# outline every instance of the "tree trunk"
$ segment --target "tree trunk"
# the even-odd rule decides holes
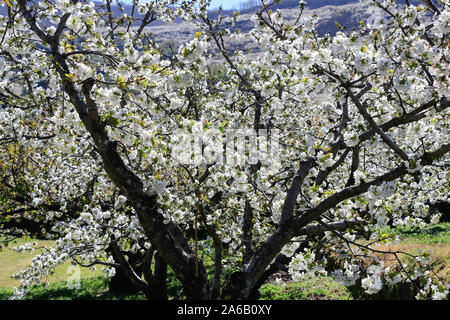
[[[138,294],[141,290],[133,284],[131,280],[126,274],[122,268],[116,268],[116,273],[111,279],[109,286],[109,291],[115,294],[123,295],[132,294]],[[139,259],[138,254],[130,254],[128,260],[133,269],[138,276],[142,276],[143,272],[142,268],[137,266],[136,265]],[[111,252],[116,262],[118,259],[116,255],[112,249]]]
[[[116,268],[116,273],[111,279],[109,286],[109,291],[112,293],[120,295],[137,294],[141,291],[130,281],[130,280],[125,273],[121,268]]]

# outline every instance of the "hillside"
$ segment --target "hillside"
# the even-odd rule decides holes
[[[336,21],[347,30],[358,29],[361,20],[365,21],[371,16],[371,11],[357,0],[308,0],[303,15],[306,16],[317,15],[319,19],[316,29],[320,37],[326,34],[333,36],[337,33]],[[193,23],[180,21],[182,19],[178,19],[172,24],[166,24],[161,21],[154,21],[149,26],[144,29],[146,34],[153,38],[165,48],[177,48],[180,44],[184,43],[192,38],[196,31]],[[254,27],[254,23],[250,18],[262,8],[256,4],[261,2],[258,0],[249,0],[242,2],[239,19],[231,31],[238,29],[242,33],[247,33]],[[271,10],[281,10],[283,15],[287,21],[294,23],[297,18],[300,11],[298,4],[299,0],[282,0],[281,3],[273,4]],[[227,48],[232,51],[237,50],[242,50],[248,53],[250,60],[254,56],[259,54],[260,48],[249,41],[234,41],[226,38],[227,44]],[[122,16],[126,13],[129,17],[133,11],[135,16],[139,16],[132,6],[126,3],[118,5],[111,6],[114,16]],[[95,2],[99,11],[107,10],[104,2]],[[225,10],[220,13],[225,16],[233,15],[233,10]],[[0,9],[1,16],[7,14],[7,6],[2,6]],[[218,14],[217,9],[211,10],[210,13],[211,18],[215,18]],[[219,54],[213,50],[212,52],[212,61]],[[138,29],[138,22],[131,29]]]
[[[305,9],[303,15],[308,16],[317,15],[319,19],[316,29],[320,37],[326,34],[334,36],[338,30],[336,26],[336,21],[348,31],[359,28],[361,20],[365,21],[370,17],[371,13],[366,6],[354,1],[343,0],[335,2],[346,4],[330,5],[325,5],[317,8],[318,4],[312,8],[310,7]],[[159,42],[164,42],[174,47],[191,39],[196,30],[193,24],[185,22],[180,22],[169,25],[154,25],[145,29]],[[254,22],[250,19],[257,11],[259,7],[251,7],[253,8],[240,11],[239,19],[233,29],[238,29],[243,33],[248,33],[254,26]],[[260,49],[250,42],[242,43],[238,43],[226,38],[229,50],[244,50],[253,53],[258,53]],[[300,10],[297,6],[289,8],[289,4],[293,1],[288,1],[285,5],[279,8],[287,21],[294,23],[298,16]],[[329,3],[334,1],[325,0],[321,1],[317,3]],[[223,14],[226,15],[228,12],[224,10]],[[217,14],[211,13],[211,17]]]
[[[370,17],[371,13],[367,7],[359,3],[359,0],[311,0],[307,2],[303,15],[307,16],[316,15],[319,17],[318,24],[316,29],[320,37],[326,34],[334,36],[337,31],[336,22],[345,27],[346,31],[358,28],[361,20],[366,20]],[[192,38],[195,33],[195,26],[191,23],[182,21],[179,19],[172,24],[166,24],[161,21],[155,21],[149,26],[145,28],[145,32],[152,37],[159,43],[163,43],[164,47],[176,47]],[[254,27],[254,23],[251,18],[260,8],[257,4],[260,0],[249,0],[241,3],[240,18],[232,29],[238,29],[243,33],[247,33]],[[281,10],[285,19],[292,23],[296,20],[299,13],[298,0],[285,0],[271,6],[271,10]],[[259,53],[259,48],[249,42],[238,42],[228,41],[228,49],[233,50],[239,49],[255,54]],[[125,3],[118,5],[111,6],[114,16],[131,15],[133,8],[131,5]],[[106,5],[102,2],[96,2],[97,9],[106,11]],[[3,5],[0,9],[1,16],[7,14],[7,7]],[[233,15],[233,10],[225,10],[221,12],[224,16]],[[209,13],[212,18],[217,17],[218,13],[216,8]],[[137,23],[132,29],[138,28]],[[134,11],[135,16],[139,15]],[[212,52],[214,57],[216,52]]]
[[[366,18],[370,15],[365,14],[364,6],[360,5],[358,0],[309,0],[306,5],[306,14],[318,14],[320,18],[318,29],[319,35],[328,33],[332,35],[337,31],[336,26],[334,21],[336,20],[342,25],[346,26],[350,29],[358,25],[361,18]],[[177,38],[181,42],[185,41],[185,36],[191,30],[188,24],[177,19],[174,26],[167,26],[161,21],[157,21],[153,22],[149,30],[156,35],[158,39],[164,38],[169,39]],[[242,32],[247,32],[254,26],[250,19],[251,15],[255,14],[260,8],[257,4],[260,0],[251,0],[242,2],[240,11],[241,19],[237,26]],[[272,10],[280,9],[289,16],[294,17],[298,12],[298,4],[299,0],[283,0],[281,3],[271,6]],[[114,16],[131,15],[133,8],[130,4],[125,4],[115,5],[111,7]],[[0,15],[7,15],[7,5],[0,6]],[[106,10],[106,6],[101,2],[95,2],[97,7],[101,10]],[[214,8],[210,10],[211,19],[217,17],[217,9]],[[228,16],[233,14],[233,10],[223,10],[221,15]],[[139,17],[142,16],[134,12],[135,16]]]

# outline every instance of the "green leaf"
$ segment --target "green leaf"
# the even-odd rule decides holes
[[[108,125],[113,126],[117,126],[121,123],[120,119],[117,118],[111,115],[108,115],[105,119],[105,123]]]

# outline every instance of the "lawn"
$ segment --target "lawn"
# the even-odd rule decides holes
[[[12,276],[27,267],[31,262],[33,257],[41,252],[41,249],[37,249],[34,253],[28,253],[20,254],[12,249],[15,246],[19,246],[31,241],[37,241],[37,247],[48,246],[52,246],[54,242],[51,240],[30,240],[24,239],[20,239],[6,247],[3,247],[0,253],[0,288],[12,288],[19,285],[19,281],[12,278]],[[66,281],[71,274],[68,268],[72,265],[69,262],[62,265],[58,266],[53,274],[44,279],[44,282],[49,283],[57,281]],[[82,279],[101,275],[103,273],[98,269],[94,272],[88,268],[80,268],[80,275]]]
[[[401,241],[396,244],[391,244],[375,247],[384,251],[393,251],[406,252],[412,254],[416,254],[420,251],[424,252],[425,251],[431,252],[432,256],[434,259],[434,271],[443,279],[447,279],[447,283],[450,279],[450,223],[431,224],[423,228],[414,227],[406,228],[391,229],[386,232],[398,235]],[[393,257],[386,256],[385,258],[389,259]]]
[[[318,277],[314,278],[306,278],[301,282],[288,282],[283,284],[267,283],[262,286],[260,290],[260,300],[353,300],[351,291],[343,285],[335,281],[330,277]]]

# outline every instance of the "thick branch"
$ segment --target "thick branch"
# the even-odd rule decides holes
[[[317,219],[321,214],[336,206],[341,202],[362,194],[368,191],[370,187],[380,185],[384,182],[392,181],[408,174],[408,169],[405,163],[403,163],[396,168],[368,182],[363,182],[355,186],[351,186],[346,188],[324,200],[320,204],[313,208],[308,210],[296,219],[294,223],[297,228],[302,228],[312,221]],[[450,151],[450,144],[445,144],[435,151],[426,153],[416,161],[422,166],[430,165],[435,160],[443,156]]]
[[[407,161],[409,158],[407,154],[397,146],[395,142],[388,136],[386,134],[382,129],[375,121],[368,112],[357,97],[356,97],[348,86],[345,86],[348,94],[352,101],[356,106],[361,114],[362,114],[364,118],[370,125],[380,136],[385,143],[397,154],[404,160]]]
[[[283,206],[280,223],[282,224],[289,220],[292,217],[296,201],[302,185],[303,181],[307,175],[309,171],[314,164],[314,160],[311,158],[300,162],[300,166],[294,177],[290,188],[286,196]]]
[[[124,272],[127,276],[130,281],[138,288],[144,292],[148,297],[150,293],[148,284],[139,277],[135,272],[133,268],[127,260],[118,246],[116,240],[113,240],[110,245],[112,250]]]

